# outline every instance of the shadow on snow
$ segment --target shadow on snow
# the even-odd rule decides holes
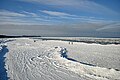
[[[72,58],[69,58],[67,54],[68,50],[67,52],[66,48],[65,48],[60,51],[61,53],[61,57],[66,58],[68,60],[80,63],[85,65],[92,66],[97,66],[95,65],[83,62],[78,61]],[[119,69],[115,69],[116,71],[120,71]],[[113,69],[111,68],[106,68],[109,69]]]
[[[83,62],[78,61],[74,59],[70,58],[67,56],[67,52],[66,48],[63,50],[61,50],[61,57],[66,58],[68,60],[69,60],[80,63],[86,65],[93,66],[97,66],[95,65]],[[64,52],[64,50],[65,50],[65,51]]]

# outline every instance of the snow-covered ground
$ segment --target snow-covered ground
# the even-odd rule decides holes
[[[90,44],[78,42],[61,41],[57,40],[43,40],[37,39],[21,38],[17,38],[15,39],[5,39],[1,45],[3,46],[0,46],[0,61],[1,59],[0,68],[0,80],[48,80],[119,80],[120,78],[120,45],[111,44],[107,45],[95,44]]]

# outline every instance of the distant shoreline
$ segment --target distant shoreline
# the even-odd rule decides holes
[[[42,36],[30,35],[14,36],[10,35],[0,35],[0,38],[31,38],[36,39],[49,40],[58,40],[65,41],[74,42],[78,42],[89,43],[89,44],[93,43],[105,45],[110,44],[116,44],[116,45],[120,44],[120,38],[106,38],[92,37],[67,37],[69,36],[65,37],[66,36],[62,37],[46,37]]]
[[[0,35],[0,38],[14,38],[27,37],[51,37],[49,38],[54,37],[75,37],[88,38],[120,38],[120,37],[101,37],[89,36],[45,36],[33,35]]]
[[[25,35],[19,36],[7,35],[0,35],[0,38],[14,38],[27,37],[40,37],[42,36],[37,36]]]

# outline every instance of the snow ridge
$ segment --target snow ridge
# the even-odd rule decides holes
[[[57,65],[55,66],[61,67],[74,72],[80,75],[82,75],[93,78],[102,80],[106,79],[104,80],[109,80],[110,79],[111,80],[120,79],[120,71],[116,71],[115,69],[109,69],[101,67],[86,65],[87,64],[83,64],[75,60],[70,60],[67,55],[67,51],[68,52],[66,48],[59,47],[55,47],[53,50],[52,55],[49,57],[53,56],[52,57],[57,63]]]

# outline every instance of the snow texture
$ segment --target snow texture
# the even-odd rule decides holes
[[[120,61],[120,45],[107,45],[93,44],[89,44],[85,43],[75,42],[71,44],[70,45],[68,41],[48,40],[33,39],[25,38],[18,38],[14,39],[8,39],[4,41],[5,46],[4,47],[0,47],[1,49],[0,56],[0,60],[2,61],[0,64],[0,79],[3,80],[119,80],[120,78]]]

